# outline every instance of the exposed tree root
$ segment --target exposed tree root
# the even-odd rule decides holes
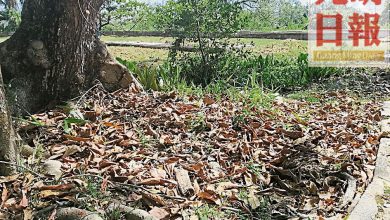
[[[346,173],[341,173],[339,176],[346,181],[347,181],[347,188],[342,199],[342,202],[341,207],[343,208],[348,206],[350,202],[352,202],[355,196],[356,192],[357,184],[357,180],[352,176]]]
[[[74,208],[61,208],[57,210],[56,209],[55,219],[58,220],[104,220],[98,214],[87,211],[82,209]]]
[[[115,60],[110,54],[106,45],[101,41],[97,40],[98,47],[97,48],[97,55],[99,59],[100,65],[100,74],[98,79],[101,81],[106,89],[111,90],[119,88],[125,88],[131,86],[133,83],[136,90],[143,90],[142,85],[138,82],[130,71],[126,67]]]
[[[107,209],[107,213],[113,212],[115,211],[119,211],[119,212],[124,214],[126,219],[129,220],[152,220],[156,219],[147,212],[143,210],[126,206],[116,203],[111,203],[113,204],[109,205]]]
[[[2,77],[1,68],[0,69],[0,160],[3,161],[14,163],[17,161],[18,154],[17,151],[15,137],[16,137],[12,126],[12,122],[9,114],[7,102],[5,94],[5,90],[4,90]],[[8,163],[6,164],[0,165],[0,175],[9,175],[15,171],[15,166],[12,166]]]

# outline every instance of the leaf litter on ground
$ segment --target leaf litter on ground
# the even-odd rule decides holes
[[[347,215],[353,199],[361,194],[372,179],[380,135],[378,122],[381,118],[379,103],[367,102],[341,91],[315,94],[319,102],[285,99],[276,99],[271,108],[254,108],[246,102],[233,103],[227,97],[217,102],[211,97],[180,97],[174,93],[134,93],[125,89],[109,93],[97,87],[74,107],[80,116],[76,118],[63,108],[59,108],[33,116],[34,121],[39,121],[43,126],[32,126],[24,121],[18,124],[19,133],[34,150],[33,154],[23,159],[23,165],[46,176],[39,177],[27,171],[9,177],[0,177],[1,200],[0,216],[11,216],[24,215],[26,219],[39,214],[47,218],[52,212],[44,213],[39,211],[51,206],[60,207],[77,207],[107,215],[106,208],[115,201],[123,205],[143,209],[156,219],[192,219],[203,218],[252,219],[323,218],[335,216],[341,219]]]

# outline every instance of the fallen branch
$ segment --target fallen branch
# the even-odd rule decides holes
[[[141,48],[158,49],[170,49],[174,48],[179,51],[190,52],[195,52],[201,50],[197,47],[196,47],[189,45],[182,46],[178,47],[173,44],[167,43],[147,42],[106,42],[107,47],[108,46],[127,47],[137,47]],[[208,49],[211,51],[217,53],[222,51],[226,49],[241,49],[245,47],[252,47],[249,45],[237,45],[239,46],[235,46],[226,48],[216,48]]]
[[[308,35],[307,31],[280,31],[264,32],[246,31],[242,30],[244,31],[240,31],[232,36],[234,38],[244,38],[267,39],[287,39],[306,40],[308,39]],[[182,35],[182,33],[176,34],[172,34],[164,32],[158,31],[104,31],[103,34],[105,36],[146,36],[169,37],[176,37]],[[204,37],[206,36],[201,36]]]

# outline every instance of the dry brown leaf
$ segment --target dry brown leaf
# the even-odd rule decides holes
[[[159,136],[159,134],[155,131],[154,131],[150,125],[147,126],[147,130],[146,134],[149,135],[153,136],[154,138],[158,138]]]
[[[71,146],[66,146],[66,149],[64,153],[63,157],[67,157],[76,154],[74,153],[82,152],[82,150],[80,146],[76,145],[69,145]]]
[[[33,188],[35,188],[39,190],[68,190],[75,188],[75,185],[73,184],[62,184],[58,185],[44,185],[36,186]]]
[[[64,137],[70,140],[80,142],[86,142],[90,141],[90,138],[76,137],[77,136],[68,135],[64,135]]]
[[[39,192],[38,196],[41,198],[47,198],[56,197],[60,197],[66,194],[67,192],[52,190],[44,190],[40,192]]]
[[[8,215],[7,214],[0,211],[0,220],[9,220],[10,219]]]
[[[22,189],[22,198],[19,204],[20,207],[24,208],[28,207],[28,200],[26,194],[26,190]]]
[[[197,195],[199,198],[207,200],[213,202],[218,205],[221,205],[221,202],[218,195],[215,193],[211,191],[204,191],[197,194]]]
[[[260,128],[262,124],[260,122],[256,122],[254,121],[250,123],[249,126],[255,129]]]
[[[124,140],[120,141],[118,145],[124,147],[139,146],[140,146],[140,142],[136,140]]]
[[[62,175],[62,163],[60,161],[52,160],[46,160],[43,166],[44,173],[47,175],[53,176],[57,179],[59,179]]]
[[[35,183],[34,184],[32,187],[32,189],[39,189],[41,187],[45,186],[44,182],[42,181],[43,180],[39,181]]]
[[[259,199],[255,194],[255,191],[253,189],[249,188],[248,198],[247,199],[250,206],[252,210],[254,210],[261,206],[261,203]]]
[[[317,205],[319,201],[319,199],[317,198],[306,198],[302,207],[301,208],[302,210],[309,211],[315,208]]]
[[[318,188],[314,182],[310,181],[309,186],[309,191],[311,195],[317,195],[318,193]]]
[[[9,199],[5,201],[3,207],[9,209],[15,209],[15,208],[17,204],[16,198],[9,198]]]
[[[171,138],[167,135],[161,135],[159,140],[160,144],[167,145],[168,145],[168,146],[173,144],[173,142]]]
[[[108,177],[105,177],[102,181],[101,185],[100,190],[102,193],[106,192],[108,185]]]
[[[165,170],[160,168],[152,168],[150,171],[150,173],[153,178],[157,178],[162,179],[166,178],[167,174]]]
[[[304,133],[301,131],[288,131],[284,129],[282,129],[282,133],[288,137],[293,139],[296,140],[296,139],[304,137]]]
[[[158,220],[167,218],[169,215],[169,213],[164,209],[157,207],[153,207],[149,212],[149,214],[156,218],[157,220],[158,218]]]
[[[181,159],[178,157],[170,157],[172,158],[169,158],[164,162],[168,164],[174,163],[179,161]]]
[[[185,168],[191,171],[197,172],[201,170],[205,165],[202,163],[196,163],[198,164],[189,165],[191,166],[186,166]]]
[[[142,195],[140,195],[136,193],[131,193],[128,197],[128,201],[133,202],[140,201],[138,200],[142,199]]]
[[[171,182],[164,179],[156,178],[149,178],[147,179],[141,180],[141,181],[137,183],[140,185],[163,185],[167,183],[169,183]]]
[[[160,196],[156,194],[147,193],[141,192],[141,193],[143,197],[143,199],[149,200],[153,202],[158,205],[165,206],[167,205],[167,202]]]
[[[8,183],[13,182],[17,180],[19,178],[20,174],[14,174],[16,175],[8,176],[0,176],[0,184],[4,183]]]
[[[104,145],[96,144],[92,142],[88,142],[88,145],[91,146],[91,151],[93,151],[93,152],[98,154],[99,155],[103,156],[105,153],[105,149],[106,147]]]
[[[49,220],[55,220],[56,218],[56,212],[57,214],[56,209],[54,209],[52,213],[50,215],[48,219]]]
[[[5,202],[8,200],[9,196],[9,192],[5,184],[3,184],[2,189],[1,201],[1,205],[0,207],[3,207]]]
[[[27,208],[23,210],[23,220],[32,220],[33,218],[33,210],[31,208]]]
[[[215,103],[215,100],[207,96],[206,95],[203,99],[203,103],[205,103],[207,105],[211,105]]]
[[[221,195],[225,190],[227,190],[234,189],[239,187],[239,185],[231,182],[221,182],[217,184],[215,185],[217,185],[216,190],[217,193]]]
[[[196,196],[198,193],[200,193],[201,189],[200,191],[200,187],[196,179],[195,179],[193,184],[194,186],[194,191]]]
[[[99,169],[103,169],[110,166],[116,165],[117,163],[104,159],[105,160],[100,161],[99,164]]]

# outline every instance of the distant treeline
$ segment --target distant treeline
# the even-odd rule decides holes
[[[298,0],[247,0],[241,13],[243,25],[242,23],[243,30],[254,31],[291,30],[301,30],[306,29],[308,21],[307,14],[307,8]],[[158,10],[163,6],[171,5],[171,10],[175,10],[175,5],[181,0],[169,0],[163,5],[149,5],[136,0],[130,0],[126,1],[120,0],[111,0],[106,3],[102,10],[101,22],[101,30],[108,31],[114,31],[118,30],[125,31],[163,31],[158,24],[161,19],[158,16]],[[187,0],[188,4],[196,0]],[[217,0],[208,0],[211,1],[219,1]]]
[[[307,16],[307,8],[298,0],[243,0],[238,2],[245,2],[241,15],[243,17],[241,26],[243,30],[254,31],[291,30],[301,30],[306,29],[308,21]],[[162,20],[158,16],[158,12],[160,8],[169,5],[173,11],[176,4],[181,1],[185,1],[189,4],[196,4],[196,0],[168,0],[163,3],[157,4],[148,4],[144,1],[136,0],[107,0],[101,9],[101,14],[99,24],[101,31],[164,31],[158,23]],[[19,24],[21,19],[20,12],[22,7],[21,6],[24,1],[16,0],[9,0],[5,1],[0,1],[0,32],[11,32],[15,31]],[[210,2],[223,0],[207,0]]]

